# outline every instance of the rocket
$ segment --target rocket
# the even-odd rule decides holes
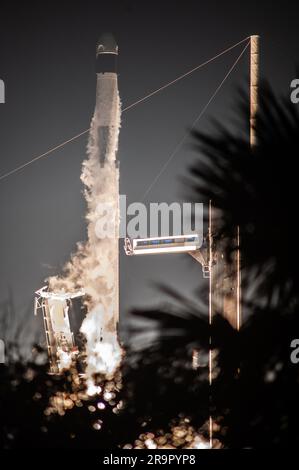
[[[87,312],[80,329],[85,336],[86,374],[89,392],[93,393],[97,390],[94,386],[93,378],[97,373],[112,374],[119,364],[122,352],[118,340],[119,304],[119,168],[117,157],[121,112],[116,66],[118,54],[118,47],[113,37],[109,34],[104,34],[96,45],[96,101],[90,127],[87,149],[87,156],[83,163],[81,177],[85,187],[84,193],[87,205],[86,219],[88,236],[86,242],[78,245],[78,249],[67,266],[66,275],[62,278],[54,276],[49,279],[51,296],[59,295],[59,302],[54,304],[47,300],[43,303],[54,307],[58,325],[61,331],[61,312],[65,310],[64,299],[60,301],[61,293],[77,291],[84,292],[82,300]],[[63,323],[63,335],[55,336],[50,345],[61,343],[63,354],[65,347],[66,327]],[[48,350],[54,363],[57,355],[56,351]],[[73,345],[69,337],[67,349],[72,350]],[[44,310],[47,315],[49,309]]]
[[[87,186],[87,200],[89,208],[89,213],[93,215],[88,227],[88,234],[90,251],[88,257],[91,264],[88,274],[89,278],[86,289],[88,295],[89,289],[92,300],[89,310],[98,312],[98,327],[101,332],[98,341],[111,342],[110,335],[117,335],[117,329],[119,317],[119,167],[117,156],[121,108],[118,87],[117,67],[118,47],[112,34],[103,34],[96,45],[96,96],[95,107],[91,125],[88,147],[89,160],[85,167],[83,179]],[[84,331],[84,324],[81,329]]]
[[[118,47],[114,38],[111,34],[105,33],[100,38],[97,45],[96,54],[96,73],[97,77],[96,92],[96,101],[94,119],[97,123],[98,129],[97,135],[99,140],[98,145],[99,153],[98,157],[100,162],[102,176],[109,185],[108,191],[109,197],[107,202],[111,205],[111,210],[109,216],[112,220],[112,227],[115,233],[107,240],[110,246],[109,251],[112,256],[110,268],[111,282],[113,291],[112,295],[111,304],[108,308],[111,312],[111,318],[106,326],[108,330],[112,329],[116,332],[119,320],[119,163],[117,159],[118,142],[120,123],[120,101],[118,87],[117,67]]]

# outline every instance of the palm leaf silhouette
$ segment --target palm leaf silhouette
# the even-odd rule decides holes
[[[192,198],[197,201],[207,201],[212,200],[213,204],[221,212],[220,232],[226,235],[226,240],[233,240],[235,227],[240,226],[242,262],[244,271],[244,282],[254,279],[260,284],[256,295],[264,295],[270,300],[279,301],[281,305],[298,299],[299,265],[299,254],[295,248],[297,239],[296,226],[298,174],[297,170],[299,154],[299,116],[296,106],[290,102],[290,98],[277,98],[265,82],[261,87],[259,110],[256,123],[257,146],[250,148],[248,138],[240,132],[236,134],[221,125],[214,123],[214,132],[208,135],[198,131],[193,133],[195,147],[198,151],[198,158],[190,170],[187,180],[193,191]],[[239,128],[244,129],[248,120],[248,111],[244,96],[239,105],[241,110]],[[228,253],[235,247],[228,243]]]

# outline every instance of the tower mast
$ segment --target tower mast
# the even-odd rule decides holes
[[[250,144],[252,148],[256,143],[256,132],[255,128],[256,124],[256,116],[258,108],[258,91],[259,69],[259,47],[260,37],[257,35],[252,35],[250,38]]]
[[[225,258],[225,239],[215,241],[215,236],[217,233],[217,211],[210,202],[209,211],[209,224],[210,252],[209,256],[210,260],[210,308],[210,322],[215,312],[222,314],[234,328],[239,329],[242,321],[241,314],[241,280],[240,253],[238,249],[232,255],[232,260],[228,263]],[[258,86],[259,64],[259,35],[252,35],[250,38],[250,144],[252,148],[256,143],[256,116],[258,108]],[[239,246],[239,229],[237,226],[236,233],[236,245]]]
[[[217,234],[217,213],[210,200],[209,207],[209,259],[210,275],[209,298],[209,323],[212,324],[214,314],[218,313],[223,315],[235,329],[239,330],[242,324],[241,305],[241,255],[239,247],[233,254],[229,263],[225,260],[225,239],[214,241]],[[260,38],[257,34],[250,36],[250,145],[252,149],[256,144],[256,117],[258,109],[259,59],[259,42]],[[213,353],[212,339],[210,336],[209,367],[209,384],[212,385]],[[211,415],[210,418],[209,428],[210,434],[210,446],[213,447],[213,420]],[[240,247],[240,234],[239,227],[236,228],[236,245]]]

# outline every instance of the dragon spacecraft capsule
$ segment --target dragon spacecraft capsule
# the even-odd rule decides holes
[[[96,66],[97,66],[96,73],[117,73],[117,65],[118,47],[116,43],[115,39],[112,34],[108,33],[104,33],[100,38],[97,45],[96,52],[96,61],[97,59]]]
[[[102,167],[106,163],[113,163],[117,168],[116,154],[118,142],[118,132],[120,117],[120,105],[118,89],[117,67],[118,47],[114,38],[111,34],[106,33],[101,36],[98,42],[96,50],[96,72],[97,76],[96,95],[96,102],[94,120],[97,124],[98,130],[98,141],[94,143],[99,149],[100,155],[98,156]]]

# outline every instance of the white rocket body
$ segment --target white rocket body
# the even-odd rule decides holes
[[[95,373],[112,373],[120,362],[121,354],[117,332],[119,317],[119,167],[117,159],[118,142],[120,123],[120,103],[116,70],[117,47],[112,37],[107,37],[97,46],[97,70],[96,103],[91,125],[88,147],[88,158],[84,163],[81,177],[86,187],[85,194],[88,205],[88,233],[87,256],[84,260],[88,265],[84,271],[89,275],[83,287],[88,297],[87,303],[88,313],[80,329],[87,338],[86,350],[87,354],[87,375],[91,376]]]
[[[121,358],[121,349],[119,345],[117,331],[119,316],[119,168],[117,160],[118,140],[120,125],[120,103],[116,70],[116,62],[118,51],[117,45],[111,36],[107,36],[98,42],[97,51],[97,64],[96,103],[93,117],[91,122],[87,152],[87,157],[83,163],[81,178],[85,186],[85,197],[87,204],[87,215],[86,213],[88,236],[86,242],[78,244],[78,249],[66,267],[66,274],[64,278],[51,277],[49,281],[52,291],[72,291],[76,289],[81,289],[85,292],[84,301],[87,308],[87,314],[81,326],[81,332],[86,336],[86,375],[90,394],[97,393],[95,382],[93,378],[95,374],[112,374],[119,365]]]
[[[116,331],[119,317],[119,167],[117,159],[118,141],[120,122],[120,103],[116,70],[117,47],[113,42],[113,38],[109,37],[103,39],[103,44],[99,43],[97,50],[97,69],[96,102],[94,113],[91,124],[90,136],[88,146],[89,160],[86,161],[82,177],[87,187],[87,198],[90,209],[88,213],[93,215],[94,219],[90,221],[88,229],[89,246],[94,249],[95,266],[94,279],[90,279],[89,286],[85,286],[87,295],[89,290],[94,303],[103,305],[106,316],[103,327],[103,333]]]

